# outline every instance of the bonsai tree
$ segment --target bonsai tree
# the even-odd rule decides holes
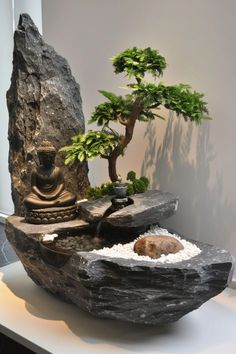
[[[77,135],[72,138],[72,145],[62,148],[66,153],[65,163],[68,164],[77,160],[82,161],[99,157],[107,160],[110,180],[114,182],[118,179],[117,164],[117,159],[125,153],[125,149],[133,138],[135,126],[137,121],[148,122],[156,118],[165,119],[158,114],[158,109],[162,106],[175,112],[178,117],[182,117],[186,121],[191,121],[198,124],[204,119],[209,119],[206,104],[203,100],[203,94],[193,91],[189,85],[185,84],[171,85],[167,85],[162,82],[157,82],[157,79],[161,77],[166,66],[166,61],[164,57],[160,55],[158,51],[150,48],[140,49],[133,47],[123,52],[112,58],[115,74],[124,73],[128,78],[134,80],[126,85],[130,92],[122,97],[111,92],[100,90],[99,92],[107,99],[96,107],[88,123],[96,123],[102,129],[98,130],[90,130],[86,133]],[[112,121],[124,127],[124,134],[120,134],[109,125]],[[145,80],[145,74],[151,74],[154,80],[151,83]]]

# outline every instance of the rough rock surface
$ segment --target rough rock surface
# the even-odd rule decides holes
[[[178,252],[183,249],[183,246],[180,241],[173,237],[164,235],[161,235],[157,237],[155,236],[146,236],[136,241],[134,245],[134,252],[135,252],[139,255],[149,256],[151,258],[156,259],[160,258],[162,254],[167,255],[171,253],[174,254]]]
[[[156,223],[173,215],[177,209],[178,205],[178,198],[167,192],[162,192],[158,190],[150,190],[146,192],[138,194],[132,196],[134,203],[113,213],[105,218],[103,225],[104,226],[116,228],[142,228]],[[97,222],[102,219],[104,214],[111,205],[111,196],[107,196],[95,201],[82,202],[79,206],[80,217],[89,223]]]
[[[29,15],[23,14],[20,18],[17,30],[14,35],[13,69],[10,88],[7,93],[7,101],[9,113],[9,142],[10,146],[9,161],[9,167],[12,183],[12,194],[16,215],[24,215],[24,208],[22,202],[23,197],[30,192],[29,177],[32,166],[35,162],[36,155],[35,148],[44,139],[50,140],[57,149],[70,143],[71,136],[84,131],[84,120],[79,86],[72,75],[70,68],[66,60],[55,52],[53,48],[45,43]],[[87,168],[87,163],[66,167],[63,162],[63,153],[57,155],[57,165],[61,167],[65,176],[66,188],[82,198],[88,185]]]
[[[42,232],[55,231],[66,232],[72,228],[81,229],[86,223],[82,224],[80,220],[75,220],[61,224],[37,226],[24,223],[23,218],[13,216],[8,218],[6,228],[7,237],[21,260],[29,276],[39,285],[65,300],[70,301],[95,316],[116,319],[138,323],[162,325],[177,320],[192,310],[196,309],[209,299],[218,294],[227,286],[231,279],[233,259],[228,252],[207,244],[193,241],[202,251],[200,254],[188,260],[173,264],[164,264],[140,261],[106,257],[89,252],[76,252],[62,263],[61,267],[49,264],[40,251],[40,240]]]

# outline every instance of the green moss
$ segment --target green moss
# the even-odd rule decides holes
[[[127,183],[129,182],[126,183],[127,189],[127,195],[130,196],[134,194],[135,192],[134,193],[133,183]]]
[[[129,181],[134,181],[136,178],[136,173],[135,172],[131,170],[131,171],[128,172],[126,179]]]
[[[133,182],[133,186],[135,193],[144,193],[146,190],[147,189],[145,183],[143,181],[139,179],[135,179]]]
[[[145,184],[147,190],[149,183],[149,179],[147,177],[143,176],[139,178],[141,179],[140,180]]]
[[[142,193],[146,191],[148,187],[149,183],[149,181],[147,177],[143,176],[138,179],[137,177],[136,179],[136,173],[133,171],[129,171],[128,175],[127,173],[127,178],[128,182],[125,182],[125,183],[127,187],[127,195],[130,196],[134,195],[136,193]],[[100,198],[106,195],[113,195],[114,193],[113,188],[115,184],[116,183],[109,182],[105,182],[98,186],[94,187],[90,187],[87,194],[87,198],[90,200],[95,200]]]
[[[89,187],[87,194],[87,198],[91,200],[95,200],[100,198],[104,195],[102,195],[102,191],[100,187]]]
[[[109,195],[113,194],[113,191],[114,183],[110,182],[106,182],[101,185],[101,189],[102,195]]]

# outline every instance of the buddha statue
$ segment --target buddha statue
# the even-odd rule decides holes
[[[24,199],[24,204],[26,208],[26,221],[33,223],[49,223],[60,222],[70,220],[75,217],[76,205],[75,207],[76,196],[65,189],[64,177],[59,167],[55,166],[56,151],[53,145],[48,141],[44,140],[37,149],[37,153],[39,161],[39,165],[31,171],[31,191]]]

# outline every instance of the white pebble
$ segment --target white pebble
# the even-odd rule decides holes
[[[45,243],[49,243],[54,241],[54,239],[58,237],[58,234],[54,233],[55,234],[44,234],[42,238],[42,242]]]
[[[133,259],[139,261],[148,261],[157,263],[175,263],[180,262],[184,260],[187,260],[199,254],[201,251],[196,245],[190,242],[183,239],[178,235],[169,233],[168,230],[161,228],[157,226],[153,226],[145,233],[132,242],[124,244],[117,244],[112,246],[111,248],[105,247],[103,249],[90,251],[93,253],[109,257],[116,258]],[[175,254],[161,255],[161,257],[157,259],[153,259],[148,256],[141,256],[134,252],[133,248],[136,241],[144,236],[150,236],[148,235],[157,236],[162,235],[166,235],[171,236],[179,240],[182,244],[184,248]]]

